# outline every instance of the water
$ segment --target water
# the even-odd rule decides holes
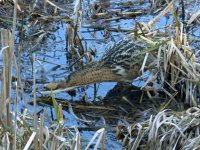
[[[45,83],[61,80],[68,76],[70,72],[68,68],[67,60],[66,41],[66,27],[65,23],[61,22],[54,22],[48,25],[56,26],[57,30],[53,30],[46,34],[43,40],[39,44],[36,48],[32,48],[28,47],[23,51],[22,56],[22,64],[21,75],[23,81],[32,80],[32,66],[30,50],[34,52],[37,60],[35,64],[36,71],[35,69],[38,90]],[[84,0],[83,3],[83,26],[90,24],[101,26],[106,26],[109,28],[116,28],[128,30],[134,30],[135,22],[144,22],[146,23],[154,17],[154,14],[147,8],[151,5],[147,2],[140,4],[139,1],[134,1],[126,8],[121,8],[120,0],[107,0],[103,2],[94,1]],[[97,60],[100,59],[103,54],[106,47],[113,42],[117,41],[125,37],[128,34],[124,32],[111,32],[107,30],[95,30],[92,28],[81,27],[81,36],[84,40],[83,45],[84,48],[88,47],[93,50],[97,50],[97,56],[93,59]],[[112,11],[117,11],[121,10],[126,11],[130,11],[131,9],[138,10],[144,10],[147,12],[143,15],[134,17],[126,19],[120,19],[116,21],[105,22],[105,19],[99,19],[95,22],[96,21],[91,22],[91,19],[87,18],[86,12],[90,12],[89,6],[94,5],[92,4],[96,3],[100,6],[102,3],[106,4],[105,9]],[[108,123],[106,128],[107,132],[106,148],[113,149],[123,149],[120,143],[116,141],[114,132],[111,130],[113,129]],[[86,94],[88,96],[88,100],[90,101],[94,100],[94,85],[90,84],[92,85],[86,86],[84,93],[79,88],[77,95],[74,99],[76,101],[80,101],[81,97]],[[103,83],[98,84],[99,88],[97,93],[97,97],[104,97],[107,93],[110,90],[117,84],[113,82]],[[73,125],[81,127],[85,127],[85,125],[79,122],[67,111],[63,111],[66,118],[68,118],[65,125]],[[154,29],[158,29],[171,24],[173,20],[172,16],[168,17],[170,18],[163,17],[158,21],[154,27]],[[81,132],[83,138],[89,139],[93,136],[94,132],[92,131],[85,131]],[[61,98],[66,100],[70,100],[72,98],[66,93],[60,93],[56,94],[56,98]],[[33,100],[32,87],[30,84],[30,89],[26,91],[26,98],[29,100]],[[200,5],[191,5],[187,11],[191,11],[198,10]],[[45,107],[47,114],[51,111],[49,107],[43,106],[38,106],[38,111]],[[138,82],[136,81],[132,83],[137,86],[142,86],[143,82]],[[194,34],[195,35],[199,35],[200,32],[198,28]],[[27,107],[29,110],[33,110],[33,107],[31,105]],[[20,108],[23,108],[22,105],[18,104]],[[195,2],[199,4],[199,0]],[[36,95],[41,97],[41,94]],[[2,63],[0,67],[2,70]],[[46,28],[42,29],[47,32],[45,29]],[[99,125],[104,125],[102,124],[96,124]],[[126,0],[122,2],[127,2]]]

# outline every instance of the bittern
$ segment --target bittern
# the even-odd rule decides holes
[[[57,89],[64,89],[70,87],[76,87],[93,83],[104,82],[132,82],[133,79],[139,76],[139,71],[142,66],[146,52],[148,51],[148,47],[143,44],[142,42],[136,41],[132,38],[128,38],[124,39],[117,42],[108,48],[103,56],[99,61],[95,61],[87,64],[84,67],[73,72],[65,79],[67,80],[57,82],[55,83],[49,83],[44,86],[48,88],[54,90]],[[145,65],[147,66],[151,64],[153,60],[150,58],[148,58]]]

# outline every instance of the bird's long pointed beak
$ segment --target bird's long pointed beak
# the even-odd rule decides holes
[[[78,86],[73,86],[75,87],[70,87],[62,89],[51,90],[45,91],[40,91],[41,94],[51,94],[52,92],[55,93],[65,92],[70,91],[76,88]]]
[[[53,83],[48,83],[43,86],[48,89],[55,90],[59,87],[60,82],[57,82]]]

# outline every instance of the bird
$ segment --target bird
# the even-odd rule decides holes
[[[106,48],[105,53],[102,57],[102,58],[97,61],[94,61],[86,64],[86,65],[79,69],[73,72],[64,80],[52,83],[49,83],[45,84],[45,87],[52,90],[63,89],[70,87],[77,87],[86,85],[94,83],[105,82],[111,82],[128,83],[132,82],[135,78],[139,76],[139,71],[142,66],[144,59],[145,56],[148,50],[148,46],[146,45],[142,42],[135,40],[131,37],[130,37],[117,41],[119,42],[115,42]],[[148,58],[146,62],[146,66],[150,65],[153,61],[152,58]]]

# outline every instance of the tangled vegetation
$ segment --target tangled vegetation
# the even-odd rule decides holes
[[[102,2],[77,0],[73,3],[69,1],[53,1],[46,0],[42,1],[4,0],[0,0],[0,23],[1,55],[2,59],[1,64],[1,88],[0,123],[0,149],[74,149],[78,150],[83,149],[108,149],[107,142],[107,122],[115,122],[116,141],[119,140],[123,148],[134,150],[138,149],[163,150],[182,149],[187,150],[200,148],[199,122],[200,110],[198,107],[199,91],[199,46],[199,21],[200,11],[195,12],[191,11],[191,7],[199,7],[200,2],[195,0],[188,1],[180,0],[173,0],[170,2],[163,0],[157,0],[145,1],[140,0],[116,2],[111,5],[109,1]],[[141,52],[146,54],[144,58],[143,64],[140,70],[141,76],[135,80],[144,82],[139,88],[127,87],[123,89],[116,87],[103,99],[97,96],[98,90],[98,85],[94,86],[94,101],[88,104],[74,101],[65,101],[61,100],[51,91],[49,97],[43,97],[40,86],[49,81],[44,78],[38,78],[38,73],[37,62],[41,67],[43,63],[47,63],[55,65],[46,74],[50,73],[59,68],[70,71],[80,67],[96,58],[98,50],[87,43],[88,41],[82,36],[83,32],[82,28],[88,28],[87,32],[93,32],[88,29],[96,30],[104,32],[105,44],[109,36],[111,40],[113,32],[132,37],[148,45],[150,48]],[[39,54],[49,58],[47,47],[45,54],[41,49],[41,44],[47,43],[49,37],[53,42],[56,39],[54,35],[59,28],[58,22],[66,26],[65,36],[67,67],[63,67],[55,61],[54,63],[40,58]],[[134,28],[122,28],[118,26],[113,27],[106,24],[112,22],[116,25],[118,21],[125,19],[139,18],[149,14],[148,21],[134,23]],[[77,122],[84,125],[84,128],[77,125],[66,125],[68,121],[62,110],[67,110]],[[146,62],[150,56],[155,58],[147,74],[144,70]],[[51,105],[53,109],[52,113],[55,118],[50,120],[46,105]],[[80,132],[84,131],[93,131],[93,137],[83,137]],[[24,75],[26,58],[28,56],[28,64],[32,71]],[[172,20],[165,25],[157,27],[159,21],[163,19],[167,21]],[[88,100],[89,95],[85,94],[80,99]],[[39,104],[43,104],[44,107],[39,111]],[[73,91],[69,91],[69,95],[74,95]],[[96,126],[100,121],[103,122],[100,126]],[[150,4],[151,10],[148,9]]]

